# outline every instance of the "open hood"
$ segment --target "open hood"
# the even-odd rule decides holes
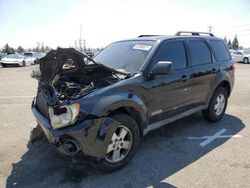
[[[103,71],[112,74],[120,74],[127,75],[126,73],[118,71],[95,62],[93,59],[86,55],[72,48],[60,48],[56,50],[51,50],[46,56],[40,59],[40,68],[41,74],[40,81],[42,82],[51,83],[54,79],[57,74],[65,72],[74,71],[84,70],[86,66],[90,66],[89,65],[100,68],[103,68]],[[63,68],[63,67],[68,59],[74,62],[74,68],[68,70]]]

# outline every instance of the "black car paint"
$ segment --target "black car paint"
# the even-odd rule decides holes
[[[188,51],[188,40],[193,38],[198,39],[205,40],[208,45],[210,37],[184,37],[162,37],[155,39],[155,44],[147,60],[138,73],[131,77],[120,81],[106,87],[94,91],[85,96],[70,102],[72,103],[79,102],[81,105],[81,113],[90,114],[96,118],[89,120],[83,120],[76,125],[72,125],[68,127],[54,130],[49,125],[49,120],[43,117],[36,108],[34,103],[32,108],[35,116],[43,128],[50,142],[54,142],[55,138],[65,135],[69,135],[74,138],[79,142],[84,153],[91,156],[102,158],[105,156],[108,143],[116,127],[119,123],[109,117],[114,111],[124,111],[134,117],[140,127],[142,137],[155,127],[149,128],[152,125],[156,125],[155,128],[167,123],[188,115],[202,109],[206,108],[215,89],[220,83],[225,82],[229,84],[229,92],[231,92],[234,81],[232,70],[233,62],[218,62],[211,48],[213,62],[209,64],[193,67],[190,64],[190,57]],[[167,40],[184,40],[187,54],[187,68],[169,74],[159,75],[151,75],[152,66],[156,63],[154,57],[161,43]],[[103,129],[104,124],[107,119],[113,123],[110,129]],[[101,129],[103,133],[102,139],[98,139]],[[147,37],[134,40],[149,40]],[[87,123],[89,125],[85,127],[80,125]],[[84,134],[90,130],[91,134]],[[162,122],[159,126],[157,122]],[[43,126],[45,122],[48,126]],[[95,120],[99,123],[94,123]]]

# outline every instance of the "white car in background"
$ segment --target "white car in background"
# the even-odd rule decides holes
[[[30,62],[26,60],[25,56],[18,54],[10,54],[6,56],[0,60],[0,64],[4,67],[11,66],[9,65],[15,66],[13,65],[23,66],[23,67],[27,65],[30,65]]]
[[[250,63],[250,53],[247,53],[243,51],[230,50],[230,52],[234,62],[236,63],[238,62],[242,62],[248,64]]]
[[[27,52],[25,53],[24,54],[25,58],[26,56],[26,61],[28,61],[32,64],[39,64],[39,59],[45,56],[46,54],[47,53],[39,52]]]

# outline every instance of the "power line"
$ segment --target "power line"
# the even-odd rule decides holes
[[[232,27],[243,27],[250,26],[250,24],[243,24],[239,25],[229,25]]]

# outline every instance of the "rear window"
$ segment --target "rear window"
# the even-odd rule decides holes
[[[189,43],[189,47],[191,58],[191,62],[192,66],[202,65],[203,64],[207,64],[212,62],[211,53],[207,45],[203,41],[199,40],[190,40]]]
[[[211,42],[210,40],[211,46],[215,54],[216,58],[220,61],[226,61],[230,60],[230,56],[228,51],[225,45],[222,41],[216,40],[212,40]]]

